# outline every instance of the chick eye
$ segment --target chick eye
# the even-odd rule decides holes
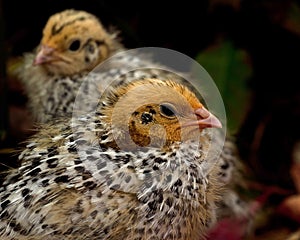
[[[81,44],[80,40],[75,40],[70,44],[69,49],[71,51],[76,51],[80,48],[80,44]]]
[[[174,107],[169,104],[161,104],[160,106],[160,110],[161,114],[167,117],[175,117],[176,113],[175,115],[176,111],[175,112]]]

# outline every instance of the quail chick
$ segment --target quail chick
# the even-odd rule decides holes
[[[126,50],[117,38],[117,33],[110,34],[104,28],[99,20],[91,14],[84,11],[70,10],[65,10],[50,17],[44,28],[41,42],[34,53],[27,53],[24,57],[24,64],[16,72],[20,79],[24,84],[25,90],[29,99],[29,107],[33,115],[34,121],[44,123],[60,117],[71,117],[73,110],[73,106],[78,90],[84,81],[91,78],[96,78],[98,81],[96,89],[101,92],[102,81],[110,82],[117,74],[124,74],[123,80],[129,81],[143,77],[159,77],[168,80],[171,76],[174,81],[189,83],[182,78],[168,71],[160,70],[167,67],[153,61],[150,55],[145,56],[134,53],[120,55],[111,60],[103,70],[91,72],[98,64],[102,63],[110,57],[120,51]],[[128,74],[128,69],[135,70]]]
[[[73,120],[58,120],[52,124],[44,124],[39,132],[29,140],[26,148],[19,156],[22,163],[19,169],[11,171],[0,190],[0,239],[7,239],[126,239],[130,240],[141,239],[182,239],[187,240],[204,238],[206,231],[215,222],[215,205],[222,193],[222,189],[219,178],[219,157],[216,153],[219,146],[213,140],[214,128],[221,128],[221,122],[203,106],[191,91],[184,86],[175,82],[148,78],[120,85],[104,94],[95,112],[83,115]]]
[[[227,136],[224,143],[220,157],[220,167],[219,178],[222,183],[226,186],[226,191],[223,195],[223,197],[218,204],[218,219],[235,217],[240,218],[252,218],[252,210],[251,203],[250,199],[244,199],[239,192],[242,190],[247,191],[247,180],[246,182],[248,172],[246,166],[242,162],[239,157],[238,149],[236,147],[234,138],[230,136]],[[216,138],[219,142],[223,138],[216,136]]]
[[[39,122],[46,122],[50,119],[67,114],[72,111],[72,105],[75,99],[77,91],[87,73],[93,69],[98,64],[123,48],[116,38],[116,34],[111,34],[106,31],[99,20],[93,15],[84,11],[70,10],[66,10],[55,14],[50,17],[44,28],[42,40],[34,53],[27,53],[24,57],[24,64],[17,71],[19,77],[24,84],[25,90],[29,99],[28,105],[32,112],[34,119]]]
[[[71,117],[73,112],[73,106],[79,87],[86,89],[81,96],[83,106],[81,108],[87,109],[98,95],[103,94],[105,83],[111,83],[116,76],[122,76],[116,85],[142,78],[159,78],[164,80],[172,79],[180,83],[189,84],[183,77],[169,71],[161,70],[167,67],[154,62],[151,57],[135,54],[120,54],[116,57],[111,59],[105,68],[87,74],[95,65],[101,62],[117,52],[125,49],[120,45],[113,35],[107,33],[96,18],[90,14],[82,11],[66,10],[51,17],[45,27],[43,38],[37,52],[36,56],[29,54],[26,57],[26,64],[20,73],[23,80],[29,96],[29,103],[35,118],[39,122],[48,122],[59,117]],[[224,162],[220,168],[221,181],[226,184],[236,179],[231,174],[237,170],[237,159],[235,154],[227,145],[231,142],[227,140],[220,160]],[[233,210],[234,214],[244,210],[244,205],[237,204],[239,202],[231,199],[239,199],[235,192],[229,191],[228,195],[224,195],[224,199],[221,203],[226,206],[226,210]],[[192,85],[188,86],[192,91]],[[95,94],[89,94],[94,90]],[[224,215],[223,209],[221,214],[217,215]],[[219,140],[224,139],[221,136]]]

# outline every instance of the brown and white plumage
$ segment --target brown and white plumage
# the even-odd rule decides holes
[[[40,122],[50,122],[62,116],[66,118],[71,118],[73,111],[73,106],[78,90],[82,85],[85,80],[95,79],[94,85],[87,85],[87,88],[95,88],[96,92],[95,96],[101,94],[105,90],[101,88],[103,82],[112,82],[110,81],[121,74],[121,78],[117,85],[137,79],[144,78],[157,78],[165,80],[172,79],[178,82],[184,82],[184,80],[175,74],[160,69],[161,65],[155,63],[149,58],[142,56],[130,55],[121,55],[111,61],[105,71],[99,72],[88,73],[97,63],[101,62],[118,51],[123,49],[116,40],[114,35],[108,34],[94,16],[82,11],[69,10],[56,14],[50,18],[44,30],[43,38],[35,56],[31,54],[27,55],[27,63],[21,73],[29,98],[29,104],[37,121]],[[220,167],[219,173],[224,184],[230,183],[235,178],[231,177],[231,173],[235,171],[237,159],[235,153],[226,151],[231,149],[226,144],[220,160],[224,162]],[[229,190],[227,195],[222,198],[226,201],[220,201],[231,211],[238,213],[245,208],[243,205],[236,204],[232,199],[239,201],[239,199],[235,192]],[[134,135],[133,142],[143,139],[143,144],[147,145],[151,139],[163,134],[159,128],[152,132],[152,138],[143,138]],[[95,97],[83,93],[83,102],[95,101]],[[128,72],[128,65],[131,68],[138,68]],[[167,135],[167,140],[171,137]],[[220,140],[224,139],[220,136]]]
[[[46,122],[51,119],[72,111],[72,103],[75,99],[77,91],[89,71],[122,48],[122,46],[116,38],[116,34],[112,34],[108,33],[99,20],[93,15],[84,11],[70,10],[65,10],[50,17],[45,27],[44,27],[42,40],[34,53],[27,53],[24,57],[24,65],[18,71],[18,75],[24,84],[26,92],[29,98],[29,106],[34,116],[34,119],[40,122]]]
[[[185,87],[174,82],[155,79],[143,79],[117,88],[104,95],[100,105],[94,114],[82,116],[74,120],[71,125],[69,120],[61,120],[51,125],[44,125],[40,131],[30,139],[26,148],[21,154],[22,165],[19,169],[11,172],[0,190],[1,207],[0,222],[0,239],[10,238],[21,239],[106,239],[201,239],[215,220],[215,204],[222,192],[221,184],[218,178],[219,174],[218,155],[207,153],[218,148],[213,141],[211,127],[221,127],[220,122],[204,108],[192,92]],[[128,132],[135,144],[126,146]],[[144,141],[150,137],[152,141],[146,146]]]

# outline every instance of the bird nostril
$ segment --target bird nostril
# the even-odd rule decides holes
[[[198,120],[203,120],[203,117],[199,116],[201,115],[196,114],[197,121]]]
[[[211,114],[210,115],[209,111],[204,108],[199,108],[195,110],[195,113],[197,117],[198,120],[199,118],[199,120],[208,118]]]
[[[41,52],[46,55],[51,54],[53,52],[54,52],[55,49],[52,47],[50,47],[46,45],[42,45],[39,51],[40,52]]]
[[[199,128],[203,128],[212,127],[221,128],[222,126],[221,122],[212,114],[206,109],[203,107],[202,107],[195,110],[195,113],[197,117],[197,121],[196,123],[201,127]]]

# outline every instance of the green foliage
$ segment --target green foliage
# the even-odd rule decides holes
[[[226,110],[228,126],[228,130],[232,133],[235,133],[239,128],[246,114],[249,103],[250,93],[247,85],[247,81],[251,74],[252,73],[250,64],[247,63],[248,59],[247,53],[243,50],[235,48],[235,47],[230,41],[226,40],[219,43],[209,48],[202,52],[196,57],[196,61],[202,65],[211,76],[218,88],[223,99]]]

